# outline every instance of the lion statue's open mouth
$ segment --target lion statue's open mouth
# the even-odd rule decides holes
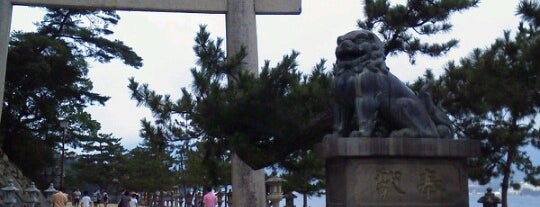
[[[341,41],[338,40],[338,46],[335,53],[337,58],[338,58],[343,61],[352,60],[359,58],[360,58],[365,55],[366,55],[366,51],[361,48],[357,47],[353,42],[349,40]]]
[[[373,133],[377,124],[389,132],[388,136],[395,137],[418,137],[429,138],[452,137],[451,123],[446,115],[441,115],[442,111],[434,105],[427,90],[422,91],[418,96],[396,77],[388,71],[385,62],[384,45],[375,34],[366,30],[356,30],[339,37],[335,53],[337,59],[334,70],[334,76],[332,87],[336,102],[334,128],[334,136],[364,137],[379,136]]]

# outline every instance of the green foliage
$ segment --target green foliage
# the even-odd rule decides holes
[[[97,61],[103,63],[109,62],[116,57],[123,60],[125,64],[138,68],[142,66],[142,59],[120,40],[109,40],[103,36],[114,34],[113,31],[108,28],[112,25],[116,25],[120,19],[115,11],[107,10],[100,11],[90,10],[83,10],[59,8],[50,8],[43,21],[39,25],[38,34],[50,36],[54,39],[64,40],[72,49],[77,48],[77,50],[70,51],[80,55],[93,58]]]
[[[282,176],[286,181],[283,185],[284,192],[291,192],[295,191],[303,195],[303,206],[307,206],[307,197],[312,196],[320,196],[324,194],[324,160],[315,156],[312,150],[302,150],[291,154],[287,158],[280,162],[280,165],[287,171]]]
[[[469,171],[470,178],[484,184],[496,177],[502,177],[502,206],[507,206],[507,191],[510,186],[519,187],[514,178],[516,170],[525,173],[523,180],[534,185],[540,185],[540,166],[534,165],[524,147],[531,145],[540,150],[538,127],[535,121],[540,108],[540,95],[538,91],[540,87],[540,82],[537,77],[540,73],[538,48],[540,41],[540,36],[538,32],[538,15],[540,11],[538,4],[530,1],[522,1],[519,7],[520,12],[529,27],[524,27],[524,23],[520,24],[517,34],[513,38],[510,32],[505,32],[503,37],[495,41],[490,47],[483,49],[475,49],[469,57],[463,59],[458,63],[450,62],[445,69],[445,74],[435,81],[440,87],[434,95],[444,102],[445,107],[451,115],[454,121],[458,137],[477,139],[482,142],[482,156],[469,161],[474,167]]]
[[[39,187],[47,187],[50,179],[43,176],[43,171],[48,167],[57,165],[54,154],[60,151],[62,131],[58,124],[60,118],[68,120],[70,124],[69,129],[70,135],[66,140],[66,146],[79,147],[82,141],[97,136],[100,125],[84,110],[89,104],[104,104],[109,98],[92,92],[92,82],[87,78],[88,68],[87,58],[92,58],[101,62],[107,62],[114,58],[123,59],[125,63],[135,67],[141,67],[141,59],[128,47],[121,42],[108,40],[104,37],[113,33],[106,28],[117,23],[119,18],[113,11],[99,11],[56,9],[50,9],[43,20],[37,24],[39,31],[30,33],[14,32],[11,37],[8,54],[6,78],[2,118],[0,128],[1,132],[0,141],[2,148],[6,153],[23,171],[26,175],[36,182]]]
[[[168,153],[164,152],[156,152],[144,147],[137,147],[129,152],[125,163],[123,163],[126,171],[120,177],[120,185],[127,189],[142,189],[152,191],[172,188],[176,184],[175,181],[174,176],[169,169],[172,161]]]
[[[284,158],[294,151],[309,148],[313,144],[319,141],[331,128],[329,87],[330,83],[330,75],[324,71],[324,60],[318,64],[310,75],[305,75],[298,71],[296,61],[298,53],[293,51],[290,55],[284,56],[282,61],[272,68],[267,60],[260,74],[256,75],[245,72],[241,67],[241,61],[245,54],[243,50],[237,55],[226,57],[221,47],[222,39],[212,40],[203,25],[195,39],[196,44],[193,48],[199,59],[197,63],[199,67],[191,70],[194,78],[192,92],[182,88],[182,97],[174,104],[168,100],[168,96],[157,95],[148,89],[148,85],[140,85],[132,79],[129,87],[133,91],[132,98],[152,109],[155,117],[159,120],[172,120],[165,117],[177,117],[181,115],[188,124],[190,130],[177,130],[185,134],[189,131],[197,132],[206,149],[222,149],[216,155],[230,149],[235,151],[245,163],[256,169],[270,165]],[[172,105],[164,104],[169,101]]]
[[[183,186],[187,186],[204,188],[206,186],[225,186],[231,184],[231,176],[230,153],[226,152],[221,152],[220,148],[217,153],[215,149],[209,149],[218,145],[201,142],[197,142],[191,149],[183,150],[183,154],[186,159],[184,164],[178,174],[181,179],[180,180]]]
[[[66,182],[67,186],[79,187],[83,189],[86,187],[98,186],[102,189],[111,190],[114,186],[113,180],[119,178],[124,174],[123,169],[124,158],[123,154],[125,150],[121,145],[120,140],[122,139],[113,137],[112,134],[99,134],[97,137],[90,140],[86,140],[82,146],[82,153],[76,156],[76,158],[70,171],[73,175],[69,182]]]
[[[196,39],[197,45],[193,48],[200,59],[199,64],[200,68],[192,69],[192,73],[195,78],[193,86],[193,94],[185,97],[194,97],[189,105],[193,107],[191,116],[195,125],[203,130],[208,136],[215,137],[233,149],[245,163],[256,169],[270,165],[284,158],[292,152],[301,149],[309,148],[313,144],[317,142],[330,130],[331,124],[329,113],[330,103],[329,93],[330,75],[324,72],[324,60],[316,66],[311,75],[305,75],[298,71],[296,61],[298,53],[293,51],[290,55],[284,56],[282,61],[272,68],[267,60],[259,75],[254,75],[239,69],[238,62],[244,55],[241,53],[231,58],[222,57],[219,40],[215,43],[209,39],[206,31],[203,26]],[[232,77],[232,81],[226,82],[225,77]],[[217,54],[212,57],[207,54]]]
[[[131,77],[129,87],[132,92],[132,99],[136,100],[139,106],[143,105],[151,110],[154,119],[152,122],[147,120],[142,120],[142,124],[141,137],[143,137],[143,145],[159,151],[165,151],[169,152],[173,161],[170,167],[176,174],[180,178],[180,182],[185,186],[198,186],[207,185],[214,186],[230,184],[230,167],[229,152],[227,147],[223,147],[223,141],[210,137],[197,126],[193,125],[192,114],[190,111],[193,107],[191,97],[187,90],[182,89],[183,97],[177,101],[171,100],[170,95],[161,95],[151,90],[147,84],[139,84]],[[205,58],[199,60],[199,64],[211,67],[222,67],[219,65],[215,65],[214,59],[224,59],[224,53],[219,48],[212,45],[206,48],[197,48]],[[207,34],[198,34],[198,41],[208,37]],[[222,40],[218,40],[215,45],[221,45]],[[196,83],[201,77],[194,77]]]
[[[146,120],[141,120],[142,129],[140,135],[143,139],[143,143],[139,146],[128,153],[125,164],[123,162],[124,170],[123,176],[120,177],[120,184],[127,189],[141,189],[153,191],[169,188],[175,185],[175,177],[171,169],[173,165],[173,159],[172,154],[173,150],[169,144],[168,137],[165,136],[165,132],[161,126],[155,126]]]
[[[402,52],[407,54],[411,63],[415,64],[415,57],[417,53],[428,55],[434,57],[443,55],[457,45],[458,41],[454,39],[441,43],[429,43],[416,36],[419,35],[429,36],[450,31],[452,25],[448,20],[452,13],[462,11],[478,4],[479,0],[408,0],[403,4],[393,4],[388,0],[365,0],[364,12],[366,16],[364,20],[358,20],[358,26],[361,28],[378,32],[385,43],[385,54],[395,55]]]

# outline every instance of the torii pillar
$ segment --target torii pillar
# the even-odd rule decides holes
[[[12,14],[12,5],[40,6],[78,8],[144,11],[205,13],[226,13],[226,32],[227,54],[233,55],[239,52],[243,45],[246,49],[247,55],[243,62],[243,68],[254,73],[258,73],[258,64],[256,18],[256,14],[301,14],[301,0],[0,0],[0,103],[3,102],[9,34]],[[266,206],[264,175],[264,170],[253,170],[243,162],[233,152],[232,159],[232,175],[233,195],[232,201],[234,207],[247,207],[251,206],[260,207]]]
[[[239,52],[242,46],[246,46],[247,55],[244,60],[244,68],[253,73],[258,73],[258,54],[256,28],[256,19],[254,9],[254,4],[253,0],[228,0],[227,4],[228,10],[226,17],[226,32],[227,54],[233,55]],[[232,207],[266,206],[265,182],[265,175],[263,170],[253,170],[246,164],[233,151],[231,159],[231,177],[233,189],[232,196]],[[243,184],[246,188],[237,188]]]

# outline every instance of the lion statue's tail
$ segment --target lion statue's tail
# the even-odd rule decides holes
[[[431,81],[427,80],[429,81],[423,85],[419,92],[418,96],[422,102],[425,106],[432,120],[437,127],[438,133],[441,138],[452,138],[453,134],[453,129],[451,120],[448,117],[446,112],[441,105],[440,102],[436,105],[434,103],[430,91]]]

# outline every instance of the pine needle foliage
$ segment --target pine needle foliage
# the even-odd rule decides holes
[[[59,118],[69,121],[69,136],[65,137],[66,145],[75,148],[80,147],[85,142],[97,139],[100,126],[85,109],[88,105],[97,104],[104,104],[110,98],[91,91],[93,86],[87,75],[89,70],[88,58],[101,62],[108,62],[115,58],[121,59],[127,64],[136,68],[142,66],[142,59],[129,47],[119,40],[112,40],[108,39],[112,32],[109,28],[117,23],[119,18],[114,11],[98,11],[70,9],[49,9],[43,20],[36,24],[37,32],[14,32],[11,36],[8,51],[5,91],[1,125],[0,143],[4,151],[22,170],[24,174],[36,182],[39,188],[47,188],[51,179],[44,176],[46,168],[58,165],[55,154],[59,154],[63,132],[59,125]]]
[[[518,27],[515,36],[508,30],[490,46],[483,49],[475,49],[469,56],[462,59],[458,62],[450,62],[445,68],[445,73],[438,79],[434,85],[439,87],[434,95],[443,101],[445,107],[453,118],[458,137],[476,139],[481,141],[482,145],[481,152],[482,156],[470,160],[471,168],[469,172],[470,178],[482,184],[488,183],[495,178],[501,178],[501,187],[502,207],[508,207],[507,197],[509,188],[520,189],[519,182],[524,181],[535,186],[540,186],[540,166],[532,162],[529,148],[540,149],[540,137],[538,125],[536,122],[540,108],[540,82],[537,78],[540,74],[539,54],[540,38],[539,27],[540,7],[537,1],[522,0],[518,7],[518,14],[522,16],[522,21]],[[525,177],[518,176],[520,171]]]
[[[398,3],[392,4],[391,0],[364,0],[364,9],[365,19],[358,20],[357,24],[360,28],[378,32],[385,43],[385,55],[396,55],[403,52],[409,56],[409,61],[414,65],[417,54],[421,54],[436,57],[446,54],[452,48],[458,45],[458,40],[452,39],[442,43],[429,43],[420,36],[430,37],[434,35],[451,31],[452,25],[449,20],[452,13],[459,12],[478,5],[479,0],[408,0],[403,3]]]
[[[201,26],[200,30],[196,36],[193,49],[198,58],[197,67],[192,69],[193,82],[190,90],[183,88],[181,98],[177,101],[179,113],[185,113],[192,126],[204,134],[204,141],[220,146],[215,148],[222,148],[236,152],[242,160],[255,169],[263,168],[277,162],[296,150],[308,148],[321,139],[325,133],[331,131],[330,102],[329,88],[331,75],[325,71],[324,60],[315,66],[311,74],[305,75],[299,71],[296,59],[300,53],[294,51],[284,56],[282,60],[273,67],[266,61],[260,73],[254,74],[247,72],[243,67],[242,61],[245,56],[245,50],[241,50],[238,54],[227,56],[221,48],[222,39],[212,40],[205,26]],[[140,103],[150,104],[144,99],[152,92],[146,92],[136,84],[130,87],[134,91],[140,91],[132,96]]]

